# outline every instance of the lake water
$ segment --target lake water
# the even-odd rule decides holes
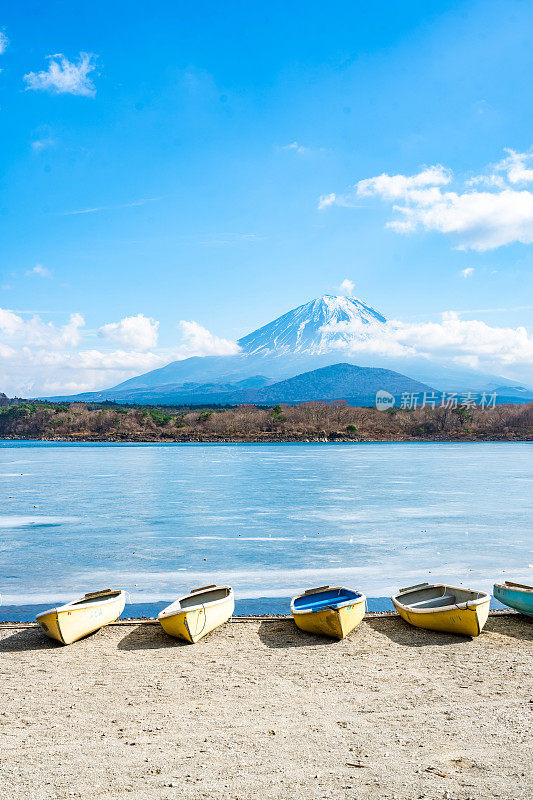
[[[361,590],[370,598],[384,598],[399,587],[426,580],[439,580],[490,591],[494,580],[508,578],[533,584],[532,511],[533,447],[527,443],[387,443],[363,444],[187,445],[74,444],[0,441],[0,591],[4,605],[0,618],[32,617],[35,608],[19,608],[66,601],[85,591],[107,587],[128,589],[134,606],[129,613],[152,612],[191,587],[220,582],[235,587],[239,612],[288,611],[286,598],[305,587],[341,583]]]

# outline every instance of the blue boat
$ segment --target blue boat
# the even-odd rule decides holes
[[[291,610],[296,625],[304,631],[321,635],[342,639],[350,633],[362,620],[365,612],[366,596],[360,592],[342,587],[323,586],[308,590],[294,598],[291,603]]]
[[[533,587],[508,581],[504,583],[494,585],[494,597],[503,604],[520,612],[528,616],[533,617]]]

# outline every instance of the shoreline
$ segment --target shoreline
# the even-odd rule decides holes
[[[518,437],[510,436],[497,438],[493,436],[461,437],[426,437],[418,436],[414,437],[363,439],[336,437],[272,437],[268,438],[250,437],[219,437],[207,436],[203,437],[193,436],[174,438],[163,438],[133,437],[127,438],[107,437],[63,437],[37,438],[21,436],[4,436],[0,437],[1,442],[24,441],[37,443],[98,444],[159,444],[163,445],[174,444],[263,444],[350,444],[357,445],[361,444],[414,443],[500,443],[509,442],[520,443],[533,442],[533,436]]]
[[[380,798],[441,800],[447,796],[456,800],[530,800],[533,786],[527,750],[533,734],[531,723],[533,621],[512,613],[491,615],[481,635],[475,639],[416,629],[388,613],[367,618],[348,638],[340,641],[305,634],[290,621],[275,618],[246,620],[225,624],[194,646],[167,636],[158,624],[129,621],[107,627],[67,648],[51,640],[33,627],[0,627],[0,748],[0,784],[9,800],[75,798],[82,800],[115,800],[126,796],[134,800],[285,800],[374,800]]]
[[[18,402],[0,409],[0,436],[7,439],[66,441],[217,443],[362,442],[389,441],[528,441],[533,439],[533,403],[500,405],[491,409],[461,405],[441,407],[393,408],[383,411],[368,406],[357,407],[338,401],[311,402],[294,405],[276,405],[271,408],[247,405],[218,408],[150,406],[126,406],[77,402],[63,403]]]

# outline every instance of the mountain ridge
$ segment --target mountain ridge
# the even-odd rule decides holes
[[[396,372],[380,368],[366,368],[342,362],[334,365],[322,367],[256,390],[254,402],[259,404],[281,402],[288,404],[321,400],[340,400],[353,401],[359,405],[373,405],[377,391],[384,390],[397,397],[404,392],[415,393],[434,391],[431,387]]]
[[[403,392],[415,392],[434,391],[431,387],[394,371],[378,368],[367,368],[345,363],[340,363],[308,371],[276,383],[265,386],[263,376],[257,376],[249,381],[241,381],[235,384],[184,384],[180,387],[161,387],[155,390],[139,390],[121,397],[122,402],[142,404],[175,405],[229,405],[252,404],[256,405],[293,404],[314,401],[344,400],[354,405],[374,405],[377,390],[385,390],[398,397]]]

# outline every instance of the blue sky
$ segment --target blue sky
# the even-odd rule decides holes
[[[103,3],[53,2],[4,5],[0,22],[0,112],[2,119],[0,226],[0,390],[23,393],[99,388],[190,353],[231,352],[235,339],[295,306],[324,293],[335,293],[346,278],[354,284],[353,292],[388,317],[415,325],[440,321],[442,312],[459,311],[459,320],[480,322],[477,354],[474,328],[457,328],[461,358],[475,361],[495,341],[491,368],[511,377],[533,380],[531,326],[533,189],[531,80],[533,57],[529,39],[533,10],[528,2],[386,2],[287,2]]]

